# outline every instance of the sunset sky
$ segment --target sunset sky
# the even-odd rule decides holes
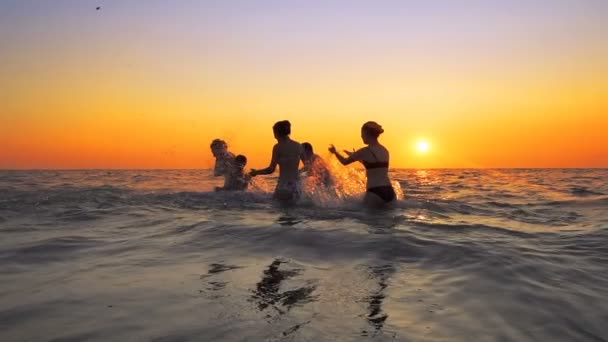
[[[292,139],[311,142],[321,156],[330,158],[326,149],[331,142],[341,149],[361,147],[360,127],[366,120],[378,121],[386,130],[380,141],[391,150],[391,167],[608,167],[608,1],[519,1],[383,1],[313,1],[177,1],[0,0],[0,168],[209,168],[213,163],[208,143],[217,137],[227,140],[232,151],[248,155],[250,168],[267,167],[274,139],[271,128],[275,121],[286,119],[292,122]],[[428,143],[428,152],[417,149],[423,141]]]

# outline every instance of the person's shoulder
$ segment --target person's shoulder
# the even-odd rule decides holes
[[[362,147],[355,151],[355,153],[363,153],[370,150],[369,146],[365,146],[363,147]]]
[[[235,156],[231,152],[227,152],[216,158],[216,161],[220,162],[222,164],[227,165],[231,163],[235,160]]]
[[[351,156],[353,159],[358,161],[365,160],[369,159],[370,151],[371,151],[369,147],[370,146],[365,146],[361,148],[360,148],[354,152]]]
[[[279,143],[275,143],[273,146],[272,150],[272,154],[275,156],[277,156],[278,155],[280,150],[281,150],[281,145]]]
[[[303,151],[303,146],[298,142],[294,140],[290,140],[287,145],[286,147],[290,149],[290,150],[294,150]]]

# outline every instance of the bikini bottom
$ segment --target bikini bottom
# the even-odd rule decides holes
[[[392,186],[388,185],[386,186],[380,186],[367,189],[367,192],[373,193],[378,196],[387,203],[392,201],[396,199],[396,195]]]

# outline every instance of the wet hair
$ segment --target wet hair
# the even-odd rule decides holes
[[[228,146],[227,143],[223,140],[219,139],[215,139],[211,142],[210,147],[211,149],[222,146],[223,146],[226,150]]]
[[[313,148],[311,144],[307,142],[306,142],[302,143],[302,145],[303,149],[307,152],[313,153]]]
[[[372,137],[376,138],[380,137],[378,136],[384,132],[384,131],[381,125],[373,121],[368,121],[363,125],[361,129],[367,134]]]
[[[287,120],[282,120],[284,121],[279,121],[274,124],[273,127],[273,131],[277,136],[281,137],[285,137],[291,134],[291,125],[289,121]]]
[[[235,158],[235,162],[240,163],[238,164],[246,165],[247,161],[247,158],[243,155],[237,155]]]

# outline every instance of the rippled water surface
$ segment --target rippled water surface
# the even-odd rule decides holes
[[[327,340],[364,341],[607,341],[608,333],[608,169],[470,170],[396,170],[390,173],[406,196],[386,212],[368,212],[358,207],[357,186],[350,185],[342,197],[328,199],[314,192],[296,208],[281,208],[271,202],[272,179],[259,179],[247,193],[213,193],[212,188],[220,183],[206,171],[0,171],[0,341],[243,341],[247,340],[298,341]]]

